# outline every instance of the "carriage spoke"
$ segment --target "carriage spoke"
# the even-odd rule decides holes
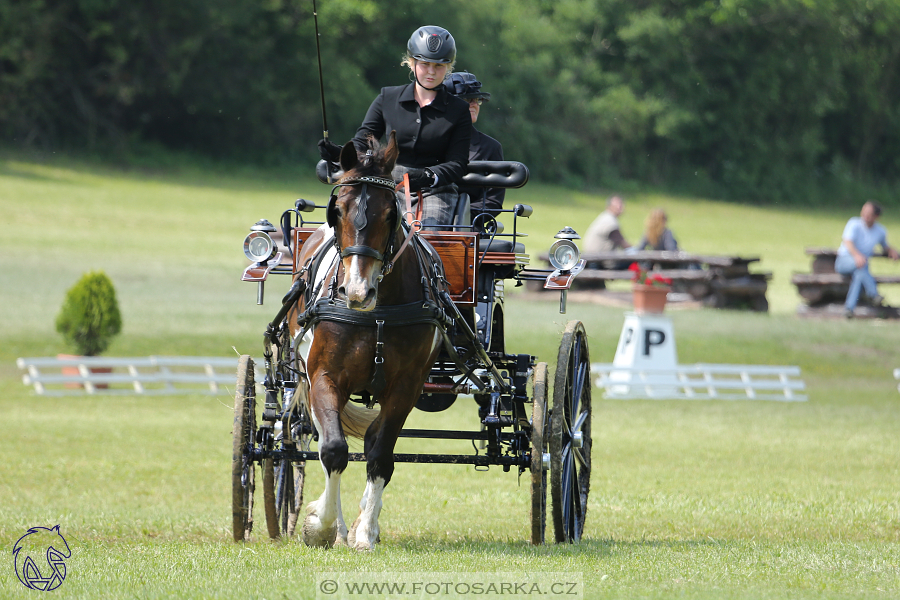
[[[573,452],[577,460],[583,468],[588,468],[584,454],[583,449],[574,449]]]
[[[582,398],[584,391],[585,382],[589,367],[589,363],[583,363],[578,366],[574,379],[574,383],[572,393],[572,405],[571,409],[573,414],[580,412],[580,407]]]
[[[584,425],[589,413],[587,411],[583,411],[579,416],[572,429],[572,433],[580,431]]]
[[[563,522],[568,534],[571,534],[572,527],[571,524],[572,519],[573,493],[573,489],[572,484],[574,472],[572,461],[572,456],[567,445],[564,450],[562,463],[563,467],[562,472],[562,482],[561,480]]]

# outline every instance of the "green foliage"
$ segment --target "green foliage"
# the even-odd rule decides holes
[[[113,337],[121,331],[122,322],[115,291],[111,281],[105,273],[98,271],[85,274],[67,293],[61,310],[56,320],[56,330],[63,335],[67,343],[74,347],[79,354],[89,356],[98,355],[107,349]]]
[[[633,180],[733,198],[814,203],[842,194],[859,199],[865,186],[897,185],[900,150],[900,6],[895,0],[723,0],[717,3],[658,0],[481,0],[321,0],[318,15],[329,136],[342,142],[354,134],[369,104],[381,87],[407,83],[407,73],[398,65],[410,32],[425,22],[450,28],[459,46],[457,69],[475,72],[494,96],[482,110],[479,128],[501,140],[507,157],[527,163],[535,179],[581,186],[618,186]],[[323,127],[312,8],[310,0],[150,3],[115,0],[0,0],[0,134],[18,143],[48,148],[68,145],[119,154],[144,144],[257,162],[312,162]],[[877,199],[891,204],[894,195],[884,192]]]

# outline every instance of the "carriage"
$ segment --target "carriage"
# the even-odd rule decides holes
[[[566,291],[584,263],[573,240],[579,237],[570,227],[561,230],[550,251],[554,269],[529,268],[519,223],[533,212],[528,205],[518,204],[497,214],[441,231],[420,231],[410,217],[397,226],[398,238],[418,240],[438,254],[443,267],[436,277],[441,286],[431,297],[432,322],[443,338],[414,401],[417,409],[432,412],[446,410],[460,395],[473,398],[481,426],[478,431],[401,429],[396,437],[471,440],[473,454],[391,454],[395,462],[464,464],[482,468],[494,466],[530,477],[531,543],[543,544],[549,516],[556,542],[578,542],[585,520],[591,473],[591,392],[588,341],[582,322],[570,320],[562,336],[554,375],[546,363],[527,353],[514,353],[505,347],[504,287],[540,280],[547,289],[560,290],[560,312],[565,312]],[[357,194],[356,218],[373,220],[378,215],[365,205],[365,196],[377,192],[378,181],[365,177],[334,190],[328,206],[300,199],[282,215],[278,228],[264,218],[253,226],[243,245],[252,263],[245,271],[242,280],[258,284],[257,303],[264,302],[264,286],[269,277],[292,275],[293,283],[265,334],[262,366],[246,354],[240,358],[237,375],[233,440],[233,533],[235,541],[247,540],[254,526],[253,508],[258,466],[261,471],[266,528],[269,538],[293,537],[301,511],[307,463],[333,454],[332,446],[323,449],[319,422],[310,409],[309,351],[320,330],[308,326],[310,314],[320,310],[334,321],[361,319],[357,324],[373,341],[374,366],[370,355],[359,368],[374,372],[366,381],[375,383],[385,361],[383,329],[392,316],[391,306],[357,314],[341,304],[335,272],[312,279],[313,264],[326,262],[323,249],[314,254],[303,249],[341,218],[337,194]],[[464,182],[468,186],[517,188],[528,182],[528,168],[518,162],[472,162]],[[385,380],[381,372],[381,384],[351,393],[346,406],[371,412]],[[364,461],[379,450],[367,437],[365,453],[345,453],[348,461]],[[320,179],[333,185],[335,181],[319,166]],[[506,233],[501,221],[512,219],[512,233]],[[374,254],[370,248],[355,251],[360,255]],[[327,300],[313,300],[313,289]]]

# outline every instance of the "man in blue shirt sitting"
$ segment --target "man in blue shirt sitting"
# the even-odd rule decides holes
[[[851,276],[851,282],[845,303],[845,316],[852,319],[860,294],[860,290],[864,289],[872,304],[877,306],[882,303],[883,297],[877,293],[876,281],[869,270],[869,258],[873,256],[875,247],[880,245],[886,255],[897,261],[899,257],[897,250],[887,244],[885,227],[876,222],[881,214],[881,206],[869,200],[863,206],[859,217],[852,217],[845,226],[835,264],[835,270],[839,273]]]

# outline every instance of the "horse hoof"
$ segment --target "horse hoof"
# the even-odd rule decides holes
[[[356,545],[356,531],[362,517],[357,517],[350,529],[348,533],[347,542],[349,547],[354,548]]]
[[[352,547],[352,543],[348,539],[348,535],[337,535],[334,543],[334,547]]]
[[[335,542],[337,535],[337,527],[336,523],[329,527],[323,529],[317,519],[311,514],[304,522],[302,533],[302,537],[304,544],[311,547],[332,548]]]

